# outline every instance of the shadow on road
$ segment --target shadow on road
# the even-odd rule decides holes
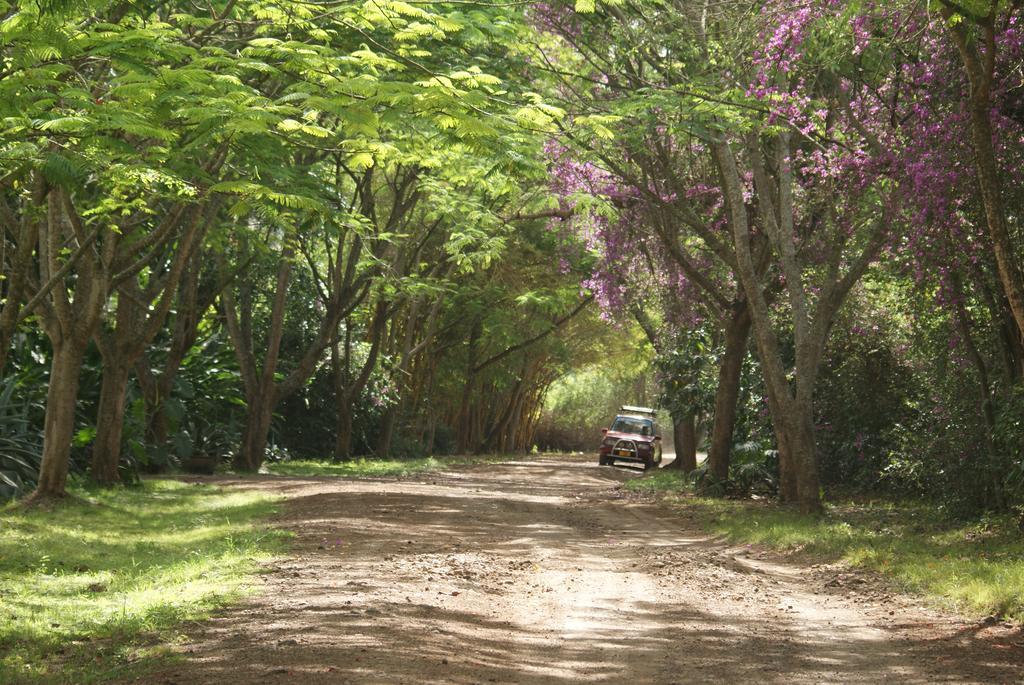
[[[927,637],[890,631],[844,605],[817,616],[813,604],[833,600],[808,594],[794,570],[745,567],[718,541],[711,540],[655,506],[613,501],[618,484],[638,475],[628,468],[602,468],[582,459],[547,459],[470,467],[413,481],[351,481],[299,478],[267,478],[238,484],[285,493],[290,500],[278,523],[295,533],[293,557],[276,562],[267,575],[264,593],[210,621],[193,635],[185,662],[148,683],[421,683],[738,683],[1019,682],[1020,647],[1001,649],[987,641],[939,630]],[[791,616],[775,605],[789,595],[811,607],[805,616]],[[917,628],[931,617],[908,618]],[[682,566],[665,567],[670,557]]]

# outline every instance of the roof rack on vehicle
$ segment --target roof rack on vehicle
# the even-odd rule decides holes
[[[636,406],[624,405],[619,410],[623,412],[645,414],[655,415],[656,411],[651,408],[640,407]]]

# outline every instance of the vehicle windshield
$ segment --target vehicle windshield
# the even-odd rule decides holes
[[[616,432],[640,434],[646,436],[652,435],[653,422],[651,420],[634,417],[620,416],[615,419],[610,430]]]

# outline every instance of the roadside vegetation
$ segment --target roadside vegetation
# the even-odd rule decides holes
[[[148,480],[138,487],[103,490],[72,489],[73,500],[51,510],[22,510],[9,506],[0,515],[0,683],[82,683],[99,682],[138,671],[164,652],[184,622],[201,619],[249,591],[260,563],[283,551],[282,533],[266,529],[263,522],[277,507],[276,499],[265,494],[164,480]]]
[[[269,503],[230,504],[231,525],[189,518],[202,489],[158,483],[122,492],[145,475],[224,471],[305,475],[396,476],[443,468],[441,456],[595,450],[601,428],[620,404],[656,405],[680,459],[706,496],[756,495],[824,518],[754,509],[752,520],[778,516],[765,543],[811,547],[888,571],[908,585],[939,590],[965,605],[1019,613],[1020,575],[980,555],[976,574],[944,561],[927,574],[899,534],[940,558],[957,537],[1004,541],[987,526],[1024,508],[1024,88],[1024,2],[999,0],[783,1],[551,0],[547,2],[431,2],[0,0],[0,499],[38,512],[4,514],[14,552],[3,557],[20,613],[3,615],[25,664],[51,647],[75,653],[75,632],[112,636],[118,620],[148,628],[166,614],[155,579],[208,552],[187,542],[194,533],[225,555]],[[852,520],[825,492],[890,502],[923,502],[962,524],[871,528],[889,505]],[[37,585],[103,608],[79,610],[31,599]],[[108,561],[90,558],[80,536],[112,545]],[[181,598],[217,576],[180,577]],[[103,505],[57,507],[70,493]],[[138,521],[116,519],[120,510],[141,512]]]
[[[509,4],[343,3],[322,13],[300,0],[137,4],[10,0],[0,27],[0,50],[10,71],[0,83],[0,263],[0,497],[30,504],[62,499],[71,476],[112,487],[147,474],[226,468],[254,474],[269,460],[383,458],[591,449],[601,425],[620,403],[658,406],[684,469],[695,469],[697,444],[706,445],[709,483],[773,483],[771,496],[810,512],[823,508],[822,492],[853,490],[941,500],[967,517],[1009,512],[1024,504],[1024,267],[1017,209],[1024,203],[1024,134],[1018,67],[1024,57],[1024,5],[1004,2],[767,2],[755,13],[743,2],[719,2],[692,16],[658,0],[624,8],[602,1]]]
[[[888,499],[831,500],[820,517],[778,507],[766,500],[710,498],[694,495],[690,476],[664,471],[625,482],[626,490],[658,496],[671,506],[694,514],[698,523],[709,532],[739,544],[757,544],[816,560],[841,561],[853,567],[878,572],[905,590],[926,596],[932,603],[975,615],[994,615],[1024,622],[1024,540],[1015,517],[1004,515],[966,521],[951,516],[933,503]]]

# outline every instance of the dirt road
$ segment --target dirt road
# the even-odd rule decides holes
[[[759,550],[729,547],[702,534],[684,517],[656,505],[623,499],[615,486],[638,473],[623,469],[599,468],[590,461],[543,459],[470,468],[403,481],[277,478],[237,484],[283,492],[289,498],[278,523],[295,532],[293,556],[274,565],[259,595],[197,628],[183,663],[142,681],[169,685],[259,683],[456,684],[687,683],[995,683],[1023,681],[1022,634],[1005,626],[967,623],[920,608],[912,599],[889,596],[827,568],[791,566]]]

